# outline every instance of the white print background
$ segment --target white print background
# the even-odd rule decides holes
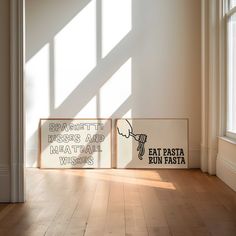
[[[118,134],[116,130],[117,136],[117,167],[120,168],[188,168],[188,123],[187,119],[132,119],[127,119],[133,127],[133,133],[138,134],[147,134],[147,141],[145,144],[145,153],[142,161],[138,157],[138,150],[137,152],[138,142],[130,137],[128,139]],[[185,161],[185,165],[169,164],[149,164],[149,148],[183,148],[184,152]],[[118,119],[117,122],[117,127],[121,127],[126,124],[126,119]]]

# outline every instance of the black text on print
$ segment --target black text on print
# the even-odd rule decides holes
[[[89,131],[90,130],[103,130],[104,128],[104,124],[100,123],[94,123],[96,122],[89,123],[85,122],[87,123],[50,123],[49,126],[49,132],[64,132],[74,131],[85,130]]]
[[[149,164],[167,164],[174,165],[172,164],[181,165],[186,164],[185,160],[185,156],[183,148],[149,148]]]
[[[98,134],[92,134],[88,132],[95,131],[101,131],[104,129],[104,125],[99,123],[84,123],[74,124],[62,123],[64,124],[56,123],[50,123],[49,126],[49,134],[48,136],[49,152],[52,158],[60,155],[59,158],[60,165],[70,165],[74,166],[82,164],[94,165],[94,161],[93,154],[102,152],[101,144],[105,139],[105,135],[97,133]],[[88,134],[81,136],[80,132],[85,131]],[[73,131],[76,133],[69,133]]]
[[[74,166],[87,164],[89,165],[93,165],[94,163],[94,158],[91,156],[61,156],[59,157],[60,163],[60,165],[70,165]]]

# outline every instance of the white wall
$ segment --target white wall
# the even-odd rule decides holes
[[[0,27],[1,31],[0,38],[0,77],[1,81],[0,90],[0,108],[1,112],[0,119],[0,164],[0,202],[10,201],[10,67],[10,55],[9,57],[10,51],[9,45],[10,29],[10,17],[9,0],[0,0]]]
[[[27,166],[37,166],[38,121],[40,117],[110,117],[114,118],[126,116],[131,117],[160,117],[189,118],[190,124],[189,131],[190,167],[199,167],[200,143],[200,41],[200,30],[201,16],[199,0],[123,0],[96,0],[71,0],[67,1],[59,0],[26,0],[26,112]]]

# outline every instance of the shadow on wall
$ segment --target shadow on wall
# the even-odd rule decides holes
[[[200,37],[200,26],[196,9],[200,9],[199,1],[180,0],[176,3],[170,0],[146,0],[71,0],[67,1],[43,0],[26,0],[26,68],[25,75],[26,93],[26,154],[27,166],[37,166],[38,124],[40,118],[88,118],[153,117],[190,117],[190,145],[197,150],[200,140],[200,98]]]

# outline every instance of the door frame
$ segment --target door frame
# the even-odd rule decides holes
[[[10,130],[11,138],[10,137],[11,145],[11,158],[10,162],[11,178],[11,202],[25,202],[25,182],[24,151],[25,147],[24,140],[24,76],[24,70],[25,58],[24,54],[25,50],[25,41],[24,37],[25,29],[25,0],[11,0],[10,3],[10,84],[11,82],[10,91],[11,121],[11,126]]]

